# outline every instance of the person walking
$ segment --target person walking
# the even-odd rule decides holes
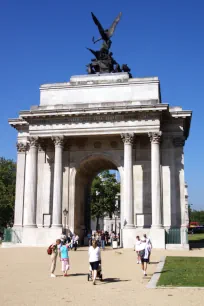
[[[61,242],[61,241],[62,240],[58,239],[57,238],[56,243],[54,243],[49,247],[51,250],[51,269],[50,267],[51,273],[51,277],[56,277],[56,275],[54,273],[55,271],[57,258]]]
[[[146,241],[146,242],[149,246],[149,259],[148,263],[150,264],[150,259],[152,248],[152,243],[149,237],[148,238],[146,234],[143,235],[143,236]]]
[[[101,246],[102,250],[105,250],[105,234],[102,230],[101,237]]]
[[[93,285],[97,284],[96,283],[96,279],[97,273],[99,266],[99,264],[101,260],[101,256],[100,249],[97,245],[97,241],[95,240],[92,241],[92,246],[90,246],[88,251],[89,257],[89,262],[91,266],[92,270],[92,275]]]
[[[139,255],[140,256],[142,269],[144,276],[147,276],[147,264],[149,261],[150,247],[145,238],[142,238],[141,241]]]
[[[69,258],[68,249],[71,243],[70,244],[66,244],[66,241],[64,241],[59,250],[61,263],[62,263],[62,271],[64,276],[67,276],[67,273],[70,267],[70,263]]]
[[[88,240],[88,245],[91,246],[92,242],[92,237],[91,232],[88,232],[87,236]]]
[[[139,254],[141,241],[139,236],[136,236],[135,249],[137,256],[137,264],[140,264],[141,262],[140,255]]]

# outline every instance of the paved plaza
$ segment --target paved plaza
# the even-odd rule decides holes
[[[107,250],[102,253],[103,274],[104,278],[103,282],[98,281],[96,287],[87,281],[88,263],[88,259],[87,248],[81,248],[76,252],[70,251],[71,265],[70,275],[66,278],[61,276],[59,259],[57,265],[56,274],[58,277],[54,279],[49,277],[50,258],[46,253],[46,248],[14,248],[6,249],[0,248],[0,288],[1,306],[27,306],[86,305],[123,305],[127,306],[131,305],[148,306],[152,305],[165,306],[169,305],[180,306],[187,306],[191,305],[196,306],[203,304],[203,297],[204,291],[200,289],[147,289],[146,286],[156,268],[156,264],[161,257],[165,255],[176,256],[204,256],[204,250],[186,251],[167,251],[153,250],[151,261],[154,263],[148,266],[148,276],[143,278],[140,265],[136,265],[136,259],[134,250]]]

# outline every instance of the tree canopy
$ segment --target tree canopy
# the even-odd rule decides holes
[[[12,224],[13,222],[14,214],[15,192],[16,170],[16,163],[15,163],[11,160],[0,157],[0,227],[4,227],[8,224]]]
[[[199,225],[204,225],[204,210],[195,210],[191,208],[191,205],[189,205],[189,222],[198,222],[201,224]]]
[[[98,227],[99,219],[108,216],[111,218],[115,211],[120,209],[118,208],[116,204],[116,196],[120,191],[120,184],[116,179],[114,174],[112,174],[108,171],[103,171],[103,172],[96,176],[93,181],[92,183],[91,190],[91,216],[97,220],[97,229]]]

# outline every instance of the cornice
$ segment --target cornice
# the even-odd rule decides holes
[[[125,86],[128,84],[132,85],[132,84],[136,85],[147,84],[158,84],[160,83],[158,77],[133,78],[132,79],[126,78],[128,79],[123,79],[123,72],[122,74],[118,74],[118,76],[115,74],[111,75],[118,78],[115,80],[110,79],[110,81],[105,79],[103,80],[100,79],[100,75],[98,75],[98,80],[96,79],[96,75],[94,75],[94,80],[92,80],[90,76],[85,75],[85,77],[83,80],[82,76],[75,76],[71,77],[70,82],[59,83],[43,84],[40,87],[40,91],[57,90],[62,90],[60,89],[69,90],[74,89],[80,87],[80,88],[99,87],[106,87]],[[77,81],[72,81],[76,78],[80,77],[81,78]]]
[[[172,117],[177,118],[183,118],[192,117],[192,111],[188,110],[184,111],[186,110],[175,111],[170,109],[170,113]]]
[[[28,127],[29,123],[21,118],[10,118],[12,119],[8,119],[9,124],[13,127],[18,130],[24,128]]]
[[[169,105],[167,104],[157,104],[153,105],[138,105],[110,107],[97,107],[77,109],[62,109],[42,110],[20,111],[20,117],[27,121],[30,118],[40,118],[59,117],[72,116],[93,115],[97,115],[118,114],[131,113],[140,112],[160,112],[168,110]]]

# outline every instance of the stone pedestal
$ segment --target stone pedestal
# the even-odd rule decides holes
[[[60,239],[61,233],[61,228],[38,228],[37,230],[34,228],[25,228],[23,229],[22,240],[22,244],[25,246],[48,246],[56,241],[56,239]]]
[[[161,228],[151,228],[149,234],[149,236],[151,240],[153,248],[165,249],[165,229]]]
[[[124,228],[122,231],[122,247],[125,248],[130,248],[134,249],[135,242],[136,240],[137,233],[137,229],[135,228]]]

